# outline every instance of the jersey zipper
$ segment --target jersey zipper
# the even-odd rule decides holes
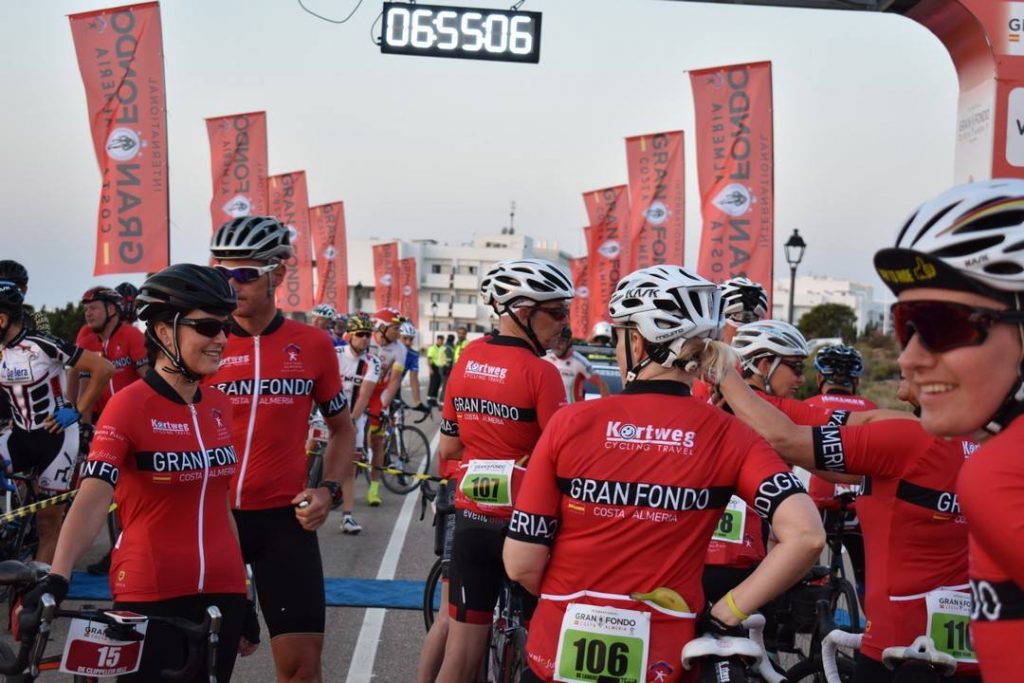
[[[103,357],[110,361],[108,354],[108,349],[109,339],[102,341]],[[112,374],[110,380],[108,380],[108,385],[111,393],[111,397],[115,393],[113,380],[114,376]]]
[[[203,592],[205,580],[205,553],[204,524],[205,498],[209,474],[209,465],[208,454],[203,441],[195,407],[190,402],[189,407],[204,465],[202,482],[199,501],[198,517],[198,542],[199,570],[197,592]]]
[[[252,402],[244,450],[240,468],[234,508],[241,508],[242,492],[254,434],[255,421],[260,394],[260,336],[254,336],[253,341],[254,373]]]

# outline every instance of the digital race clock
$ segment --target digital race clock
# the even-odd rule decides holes
[[[494,10],[405,3],[384,2],[381,49],[385,53],[535,63],[539,62],[541,26],[541,12]]]

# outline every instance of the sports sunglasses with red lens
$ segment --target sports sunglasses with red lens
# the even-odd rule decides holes
[[[896,302],[891,309],[896,338],[901,349],[906,347],[916,333],[923,348],[933,353],[942,353],[962,347],[981,345],[987,338],[989,330],[996,323],[1024,323],[1024,312],[998,310],[945,301],[923,300],[919,301]]]

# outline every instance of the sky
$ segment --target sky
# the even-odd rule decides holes
[[[775,147],[777,278],[787,270],[781,245],[796,227],[809,245],[799,274],[828,275],[873,284],[880,299],[884,289],[871,268],[871,254],[892,242],[898,226],[916,205],[952,184],[957,92],[955,69],[940,42],[924,28],[899,15],[645,0],[527,0],[521,9],[544,13],[539,65],[384,55],[370,38],[382,0],[365,0],[346,24],[333,25],[305,13],[294,0],[164,0],[162,11],[168,110],[172,261],[206,262],[210,231],[210,158],[204,118],[254,110],[267,110],[271,174],[306,169],[311,204],[344,200],[349,238],[433,238],[455,244],[509,225],[509,202],[516,201],[516,231],[557,242],[574,256],[584,254],[582,192],[626,182],[625,136],[676,129],[686,130],[687,228],[685,265],[695,266],[701,226],[688,70],[766,59],[773,63]],[[0,258],[17,258],[30,270],[29,303],[61,306],[95,284],[141,283],[143,275],[92,277],[96,213],[100,187],[84,95],[66,15],[114,5],[92,0],[16,0],[5,4],[1,28],[0,193],[4,208]],[[345,17],[357,0],[305,0],[307,6],[327,16]],[[511,0],[459,0],[461,5],[507,9]]]

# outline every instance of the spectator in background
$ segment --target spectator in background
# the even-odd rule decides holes
[[[431,405],[438,405],[438,398],[447,374],[448,358],[445,349],[443,335],[437,335],[435,342],[427,351],[429,370],[428,401]]]
[[[469,342],[467,338],[467,329],[465,325],[461,325],[456,328],[457,339],[454,346],[453,363],[458,361],[460,355],[463,349]]]

